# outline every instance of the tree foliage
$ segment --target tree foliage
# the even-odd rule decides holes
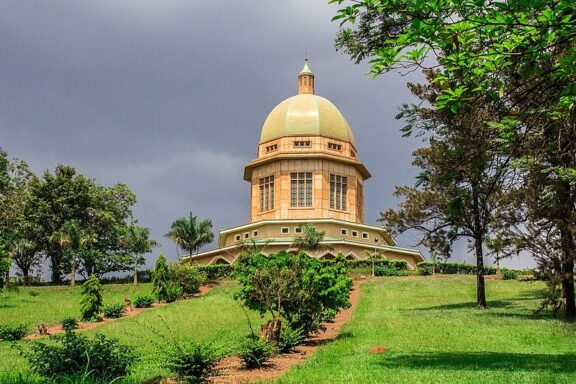
[[[292,247],[296,248],[300,251],[315,251],[325,249],[329,246],[323,243],[325,235],[325,231],[319,231],[314,225],[308,224],[304,224],[300,226],[301,232],[300,236],[295,237],[291,245]]]
[[[100,319],[99,315],[103,308],[102,287],[99,280],[96,276],[92,275],[82,284],[81,291],[82,296],[81,303],[81,318],[86,321],[99,321]]]
[[[170,231],[164,235],[165,237],[170,238],[175,244],[186,252],[191,256],[203,246],[213,241],[214,237],[212,230],[212,221],[208,219],[206,220],[200,220],[190,212],[188,217],[183,217],[176,220],[172,223]]]
[[[258,311],[263,315],[269,312],[273,320],[284,319],[292,329],[301,329],[306,335],[320,328],[322,321],[329,317],[331,313],[350,306],[349,297],[352,281],[347,275],[346,261],[341,257],[330,263],[323,262],[309,256],[304,252],[294,255],[282,251],[278,253],[265,256],[261,254],[248,254],[242,255],[236,265],[236,275],[241,284],[241,288],[235,297],[249,308]]]
[[[156,296],[159,301],[164,301],[168,299],[169,293],[170,276],[169,267],[165,257],[162,253],[157,258],[154,270],[152,272],[152,276],[153,292]]]

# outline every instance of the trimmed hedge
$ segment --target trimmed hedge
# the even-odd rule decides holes
[[[234,268],[232,265],[224,264],[215,264],[211,265],[198,265],[197,267],[199,272],[206,274],[207,281],[211,282],[223,279],[234,278]]]
[[[385,268],[390,268],[400,270],[408,270],[408,264],[406,260],[395,260],[384,259],[380,260],[375,260],[374,265],[377,269],[378,267]],[[372,268],[373,262],[370,260],[348,260],[348,267],[351,269]]]
[[[421,262],[417,264],[417,269],[420,275],[431,275],[434,267],[435,273],[442,274],[463,274],[476,275],[477,269],[475,265],[463,263],[443,263]],[[496,274],[496,268],[492,267],[484,267],[484,275],[492,275]]]

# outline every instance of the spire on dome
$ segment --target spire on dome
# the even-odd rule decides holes
[[[303,69],[300,72],[298,76],[298,94],[314,94],[314,74],[308,65],[308,59],[306,56]]]

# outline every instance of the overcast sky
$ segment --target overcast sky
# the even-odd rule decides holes
[[[405,82],[419,80],[418,73],[407,78],[393,72],[375,79],[366,75],[367,65],[354,65],[349,58],[334,49],[334,40],[339,25],[330,21],[338,6],[327,4],[327,0],[269,1],[158,0],[42,1],[2,0],[0,4],[0,145],[10,156],[25,159],[38,174],[61,163],[71,165],[104,186],[124,182],[137,194],[138,202],[134,210],[140,224],[151,228],[152,236],[163,244],[148,259],[153,259],[161,250],[170,258],[176,258],[176,247],[162,235],[169,230],[171,222],[191,211],[201,218],[212,218],[216,231],[249,222],[249,184],[243,180],[243,166],[255,157],[262,123],[274,106],[297,91],[297,77],[307,51],[316,79],[316,93],[329,99],[339,108],[351,126],[356,138],[359,156],[372,174],[365,187],[366,223],[375,224],[380,212],[398,203],[392,195],[395,185],[413,184],[416,171],[411,165],[411,153],[420,143],[415,139],[403,139],[398,131],[403,123],[393,119],[400,104],[413,101]],[[412,246],[417,240],[416,233],[398,238],[401,246]]]

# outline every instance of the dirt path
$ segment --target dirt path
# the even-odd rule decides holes
[[[78,322],[78,327],[75,331],[80,332],[96,328],[108,323],[124,318],[133,317],[143,312],[156,308],[168,305],[168,303],[154,303],[150,308],[137,308],[133,307],[132,309],[125,312],[121,318],[104,318],[99,322]],[[203,296],[208,293],[213,287],[213,285],[209,284],[200,287],[200,292],[192,296],[192,298]],[[56,325],[48,328],[48,335],[52,335],[64,333],[64,331],[61,325]],[[24,338],[27,340],[33,340],[46,337],[48,336],[35,333]]]
[[[221,370],[221,374],[213,379],[213,384],[226,384],[247,383],[262,380],[268,380],[277,378],[283,374],[293,366],[302,362],[313,354],[319,347],[336,338],[342,326],[348,322],[359,301],[360,295],[360,286],[363,281],[358,280],[354,282],[350,297],[351,307],[340,312],[336,316],[333,322],[325,323],[326,331],[310,337],[301,345],[297,347],[293,353],[285,354],[280,354],[273,358],[270,365],[260,369],[246,370],[241,368],[241,360],[237,357],[229,357],[221,361],[216,368]]]

